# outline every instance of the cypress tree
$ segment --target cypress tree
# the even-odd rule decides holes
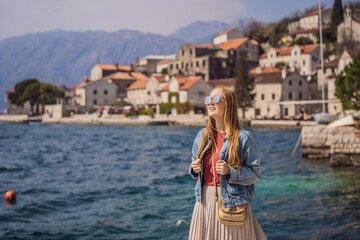
[[[344,21],[343,12],[342,1],[340,0],[335,0],[334,3],[332,10],[331,17],[331,27],[336,29],[339,24]]]
[[[254,80],[248,73],[248,68],[244,51],[240,51],[238,61],[237,60],[236,73],[234,91],[237,98],[237,101],[238,107],[242,109],[243,117],[244,119],[245,117],[245,113],[247,109],[253,106],[254,101],[255,93],[253,93],[254,87]]]

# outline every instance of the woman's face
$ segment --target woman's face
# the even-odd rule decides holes
[[[208,115],[216,120],[217,119],[223,117],[223,116],[225,109],[225,100],[224,95],[221,89],[220,88],[216,88],[211,91],[210,96],[212,98],[216,95],[219,95],[220,97],[220,101],[216,104],[215,104],[212,99],[209,104],[207,105]]]

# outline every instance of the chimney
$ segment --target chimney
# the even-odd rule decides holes
[[[115,62],[115,66],[116,70],[118,70],[119,64],[118,62]]]
[[[282,79],[285,79],[287,75],[287,70],[285,66],[284,66],[281,71],[281,75]]]

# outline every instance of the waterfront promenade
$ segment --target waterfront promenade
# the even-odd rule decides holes
[[[60,118],[49,117],[45,115],[35,118],[37,119],[27,117],[27,115],[0,115],[0,121],[4,122],[23,123],[35,120],[50,124],[69,124],[92,125],[108,125],[131,126],[161,125],[180,126],[205,126],[207,122],[207,117],[201,114],[185,115],[157,115],[153,118],[149,116],[141,116],[126,117],[122,115],[104,115],[100,117],[93,114],[78,114],[73,116]],[[299,129],[303,126],[313,126],[318,124],[313,121],[283,120],[251,120],[245,125],[253,127],[268,127],[294,129]]]

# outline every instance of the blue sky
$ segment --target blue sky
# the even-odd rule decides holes
[[[198,20],[203,21],[217,20],[229,23],[233,21],[245,18],[253,18],[257,20],[267,22],[276,21],[298,10],[302,11],[308,7],[317,5],[318,0],[0,0],[0,40],[13,36],[18,36],[30,33],[59,29],[79,31],[96,30],[115,31],[121,29],[130,29],[166,35],[171,34],[176,30]],[[321,0],[328,6],[332,6],[335,0]]]

